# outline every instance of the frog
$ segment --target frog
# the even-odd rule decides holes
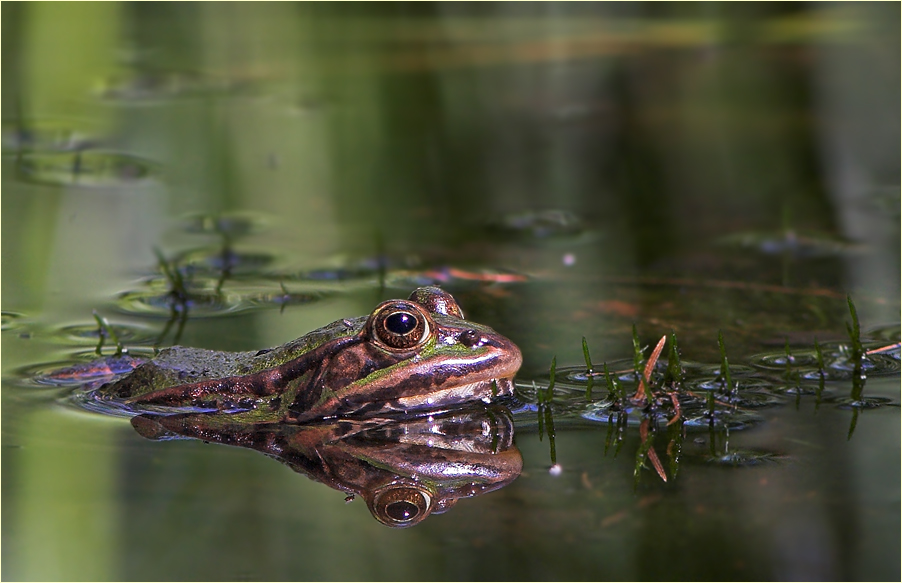
[[[206,413],[191,413],[163,416],[144,413],[131,418],[131,424],[140,436],[155,441],[178,439],[197,440],[257,451],[284,464],[293,470],[344,494],[347,502],[361,497],[374,518],[383,525],[394,528],[407,528],[420,523],[429,516],[447,512],[461,499],[479,496],[502,488],[517,479],[522,469],[522,456],[514,441],[514,425],[510,410],[501,403],[484,404],[478,401],[444,413],[410,418],[375,417],[334,419],[305,424],[283,423],[235,423],[231,416]]]
[[[451,294],[435,286],[416,288],[407,299],[384,300],[367,316],[341,319],[280,346],[256,351],[228,352],[180,346],[167,348],[123,377],[103,385],[93,391],[94,400],[114,403],[135,414],[219,413],[231,415],[233,421],[285,423],[306,423],[327,419],[447,409],[475,401],[488,402],[514,393],[514,377],[522,363],[522,355],[516,344],[487,326],[466,320],[458,303]]]

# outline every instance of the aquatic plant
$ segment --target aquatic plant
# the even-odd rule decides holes
[[[98,325],[98,335],[99,341],[94,353],[98,356],[102,356],[102,350],[105,338],[109,337],[116,349],[114,353],[115,358],[121,356],[124,351],[123,346],[118,336],[113,328],[106,319],[99,314],[96,309],[93,312],[93,316]]]

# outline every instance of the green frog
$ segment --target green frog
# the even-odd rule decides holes
[[[340,320],[276,348],[247,352],[224,352],[177,346],[165,350],[116,382],[106,384],[93,393],[94,399],[117,403],[132,413],[163,414],[209,412],[228,413],[232,422],[279,422],[302,423],[338,417],[368,416],[404,412],[445,409],[474,401],[485,401],[513,393],[513,377],[522,363],[521,353],[513,342],[486,326],[467,321],[453,296],[435,286],[416,289],[407,300],[390,300],[379,304],[369,316]]]

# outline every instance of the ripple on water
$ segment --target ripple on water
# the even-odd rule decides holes
[[[750,358],[752,365],[760,369],[783,375],[788,372],[793,375],[809,381],[818,381],[823,375],[824,381],[850,380],[854,372],[854,366],[849,357],[848,348],[840,344],[831,343],[820,348],[825,367],[820,369],[816,352],[812,350],[793,352],[789,357],[783,352],[756,355]],[[880,376],[896,374],[900,371],[900,364],[897,353],[876,353],[865,356],[862,362],[862,371],[869,376]]]
[[[763,420],[761,416],[749,411],[737,408],[720,409],[715,411],[713,418],[700,406],[684,407],[681,412],[684,427],[691,430],[710,429],[710,428],[721,429],[726,428],[732,431],[741,430],[760,424]],[[607,424],[616,418],[618,412],[611,407],[612,403],[606,400],[588,404],[580,414],[581,418],[594,422]],[[629,407],[624,411],[628,414],[627,424],[631,426],[638,426],[646,417],[640,409],[633,407]],[[665,428],[672,418],[662,415],[652,417],[659,428]]]
[[[89,187],[131,186],[148,180],[152,176],[154,166],[150,161],[126,154],[106,151],[80,149],[71,151],[47,152],[34,152],[26,153],[17,158],[16,169],[19,177],[25,181],[44,184]]]
[[[2,311],[2,316],[0,316],[0,330],[6,331],[19,329],[25,327],[26,315],[17,312],[7,311]]]
[[[898,324],[891,325],[883,326],[872,329],[867,332],[867,337],[872,339],[885,341],[888,343],[899,343],[902,336],[902,327]]]
[[[77,122],[69,120],[50,118],[34,118],[15,123],[4,123],[2,129],[2,148],[4,153],[17,153],[29,151],[48,151],[52,152],[71,151],[97,146],[101,140],[86,133],[75,129]]]
[[[215,290],[220,281],[210,278],[193,278],[189,291],[183,296],[176,295],[169,288],[165,279],[159,278],[148,283],[150,289],[129,291],[120,295],[117,302],[118,308],[128,314],[169,318],[186,310],[189,318],[208,318],[226,316],[250,310],[306,304],[318,301],[332,294],[334,290],[324,289],[314,286],[308,286],[298,290],[288,289],[282,285],[276,286],[270,281],[262,280],[255,282],[242,281],[239,286],[227,280],[220,291]]]
[[[251,213],[237,212],[221,214],[199,213],[187,215],[182,220],[183,230],[189,233],[227,235],[232,240],[262,231],[267,223],[263,215],[258,215]]]
[[[774,452],[747,450],[737,450],[718,455],[709,455],[704,457],[705,461],[711,464],[732,467],[750,467],[759,466],[765,464],[773,464],[782,462],[788,460],[788,457]]]
[[[62,327],[52,332],[52,338],[62,341],[79,344],[97,344],[100,338],[101,332],[96,323],[87,323],[85,324],[75,324]],[[140,344],[154,342],[157,333],[146,327],[130,324],[118,324],[111,324],[113,331],[122,343]],[[106,336],[105,341],[110,342]]]
[[[171,259],[174,265],[187,266],[197,274],[209,275],[214,274],[218,276],[224,273],[228,273],[230,278],[239,275],[258,275],[261,270],[271,264],[275,259],[275,255],[267,252],[257,252],[235,251],[229,248],[208,247],[206,248],[187,251]]]
[[[31,387],[58,388],[72,388],[98,384],[130,372],[139,364],[152,357],[153,352],[150,348],[141,350],[132,350],[127,354],[119,356],[108,356],[98,357],[92,352],[77,352],[71,359],[31,365],[18,369],[15,374],[17,384]]]

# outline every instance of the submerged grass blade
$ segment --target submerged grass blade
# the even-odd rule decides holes
[[[549,380],[549,385],[545,391],[545,395],[544,402],[549,403],[552,401],[553,395],[553,391],[555,384],[556,360],[556,356],[553,356],[550,367]]]
[[[556,456],[555,433],[553,418],[553,415],[551,407],[546,405],[544,409],[546,431],[549,438],[550,454],[551,462],[552,466],[557,465]]]
[[[859,413],[859,407],[852,407],[852,416],[848,433],[847,440],[850,440],[852,436],[857,425]]]

